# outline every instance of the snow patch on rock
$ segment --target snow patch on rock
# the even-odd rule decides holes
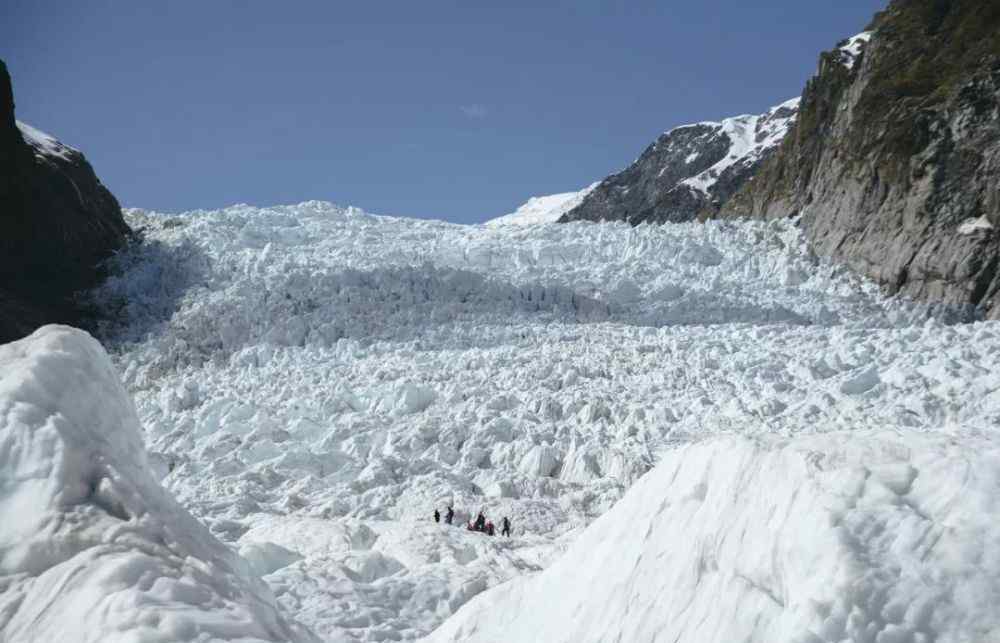
[[[983,216],[976,218],[971,218],[967,219],[960,224],[958,228],[958,233],[962,235],[971,235],[979,232],[992,230],[994,226],[984,214]]]
[[[863,32],[846,40],[838,49],[841,55],[840,62],[849,69],[853,69],[858,57],[860,56],[865,47],[869,42],[874,32]]]

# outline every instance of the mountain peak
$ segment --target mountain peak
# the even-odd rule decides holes
[[[630,223],[690,221],[715,211],[750,177],[759,165],[780,144],[797,117],[799,99],[791,99],[773,107],[763,114],[734,116],[718,122],[707,121],[676,127],[663,134],[628,168],[603,180],[575,207],[562,217],[561,221],[586,220],[622,220]]]

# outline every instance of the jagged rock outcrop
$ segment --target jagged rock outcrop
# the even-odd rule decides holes
[[[748,115],[726,119],[721,122],[705,122],[676,128],[662,135],[628,168],[605,179],[585,197],[581,203],[560,218],[561,222],[581,220],[600,221],[625,221],[634,225],[645,222],[656,223],[689,221],[714,214],[743,184],[778,146],[797,116],[798,99],[781,104],[762,115]]]
[[[817,254],[839,260],[885,285],[889,291],[916,298],[977,307],[994,319],[1000,317],[1000,53],[1000,2],[976,0],[896,0],[870,24],[867,45],[855,39],[821,56],[818,74],[810,80],[803,94],[799,120],[779,150],[721,210],[721,216],[784,217],[798,215]]]
[[[15,120],[13,93],[6,65],[0,60],[0,344],[28,335],[42,324],[57,322],[79,324],[84,313],[73,300],[73,293],[93,285],[100,277],[97,264],[125,242],[130,233],[115,197],[102,185],[81,153],[30,127]]]

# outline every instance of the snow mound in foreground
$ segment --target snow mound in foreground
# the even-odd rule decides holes
[[[486,225],[490,227],[501,225],[532,225],[546,223],[555,223],[564,214],[579,205],[583,200],[601,182],[596,182],[582,190],[578,191],[531,198],[512,213],[487,221]]]
[[[785,438],[718,438],[669,452],[659,466],[632,488],[622,501],[585,531],[566,554],[540,575],[519,579],[476,597],[431,637],[430,641],[720,641],[818,643],[822,641],[921,642],[1000,641],[1000,536],[995,527],[1000,516],[1000,451],[990,442],[933,435],[857,432]]]
[[[0,515],[6,517],[0,530],[0,638],[6,641],[56,641],[71,631],[77,641],[312,641],[313,636],[279,616],[267,587],[249,576],[245,563],[192,518],[154,481],[147,462],[135,410],[104,350],[83,331],[50,325],[19,342],[0,346]]]

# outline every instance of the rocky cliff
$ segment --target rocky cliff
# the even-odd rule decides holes
[[[118,201],[100,182],[82,154],[43,133],[15,120],[13,93],[6,65],[0,60],[0,344],[26,335],[45,323],[57,322],[79,324],[85,316],[73,298],[75,292],[93,285],[100,276],[97,264],[125,242],[130,232],[122,217]]]
[[[662,135],[628,168],[605,179],[587,194],[581,203],[560,218],[562,222],[579,220],[602,221],[626,221],[634,225],[645,222],[680,222],[713,215],[743,184],[778,146],[797,116],[798,99],[781,104],[762,115],[748,115],[726,119],[720,122],[705,122],[676,128]]]
[[[779,149],[721,210],[720,216],[782,217],[799,215],[816,253],[839,260],[885,285],[888,290],[917,298],[976,306],[992,318],[1000,317],[1000,234],[1000,2],[993,0],[894,0],[887,10],[877,15],[866,34],[821,55],[818,72],[804,90],[799,120]]]

